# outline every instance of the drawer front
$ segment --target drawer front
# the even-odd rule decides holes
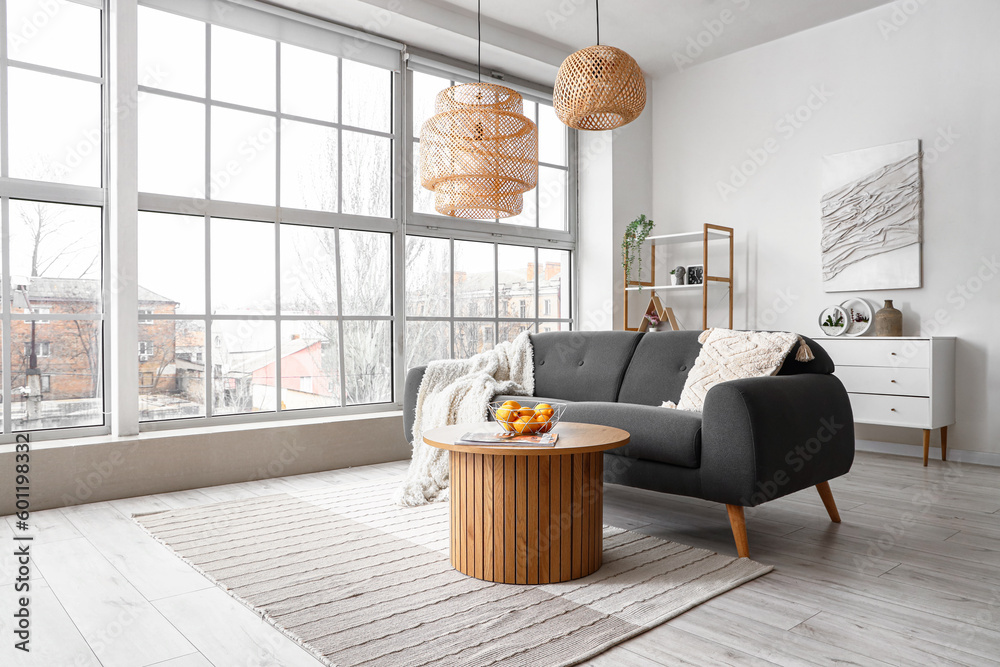
[[[921,428],[930,428],[930,398],[891,396],[867,394],[849,394],[855,421],[861,423],[894,425]]]
[[[930,397],[930,374],[928,369],[918,368],[902,368],[850,366],[837,366],[835,374],[844,384],[849,393],[885,394]]]
[[[930,368],[930,342],[926,340],[887,340],[861,339],[831,340],[827,339],[820,342],[821,346],[828,351],[836,366],[875,366],[895,368]]]

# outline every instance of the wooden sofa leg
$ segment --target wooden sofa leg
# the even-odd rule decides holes
[[[743,506],[727,504],[726,506],[738,554],[740,558],[749,558],[749,551],[744,510]]]
[[[815,485],[832,522],[840,523],[841,519],[830,487],[828,482],[823,482]]]

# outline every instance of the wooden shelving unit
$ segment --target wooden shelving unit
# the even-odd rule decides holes
[[[734,228],[711,224],[704,224],[702,232],[690,232],[647,237],[645,243],[651,244],[651,278],[648,283],[628,280],[625,275],[624,302],[624,329],[630,331],[645,330],[644,323],[637,327],[629,327],[629,292],[650,290],[651,294],[651,301],[644,314],[654,307],[659,312],[663,309],[655,292],[659,291],[676,292],[684,292],[700,290],[702,294],[703,329],[708,329],[708,285],[713,282],[727,284],[729,304],[729,328],[733,328],[733,297],[734,273],[733,269],[734,247]],[[701,242],[703,249],[703,283],[693,285],[656,285],[655,258],[655,249],[657,245],[668,245]],[[709,243],[714,241],[728,241],[728,276],[712,275],[709,269]]]

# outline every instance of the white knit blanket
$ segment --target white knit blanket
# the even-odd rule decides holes
[[[702,346],[694,365],[688,375],[678,405],[666,401],[662,407],[691,411],[702,411],[707,393],[715,385],[731,380],[775,375],[780,369],[791,351],[798,345],[797,361],[804,362],[813,359],[811,350],[802,338],[795,333],[783,332],[741,331],[713,328],[703,332],[698,339]]]
[[[449,480],[448,451],[426,445],[422,438],[424,432],[437,427],[461,423],[478,423],[486,420],[488,404],[497,394],[530,395],[534,392],[533,351],[528,332],[523,332],[512,342],[502,342],[491,350],[478,354],[467,360],[445,360],[431,362],[427,367],[418,390],[413,429],[413,452],[410,466],[402,486],[398,489],[395,500],[399,505],[412,506],[447,500]]]

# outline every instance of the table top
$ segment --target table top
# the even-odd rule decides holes
[[[630,435],[627,431],[608,426],[569,422],[559,422],[552,432],[560,435],[554,446],[517,446],[456,444],[456,441],[468,432],[494,432],[499,428],[496,422],[484,422],[473,424],[459,424],[432,429],[424,433],[423,441],[431,446],[452,451],[468,453],[498,455],[528,455],[533,456],[579,454],[609,450],[629,443]]]

